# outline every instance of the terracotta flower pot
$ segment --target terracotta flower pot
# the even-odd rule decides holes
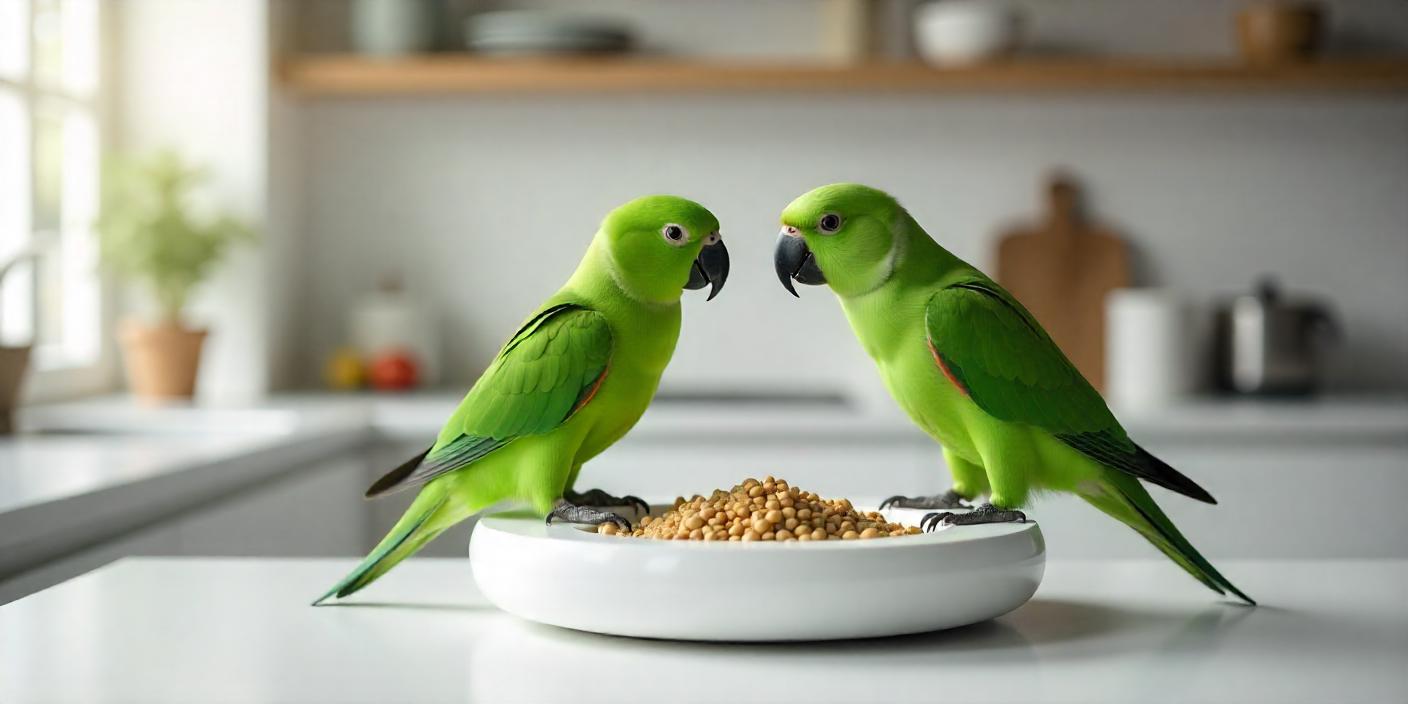
[[[30,354],[30,347],[26,346],[16,347],[0,346],[0,434],[9,434],[14,432],[14,411],[27,366]]]
[[[141,400],[154,402],[192,398],[194,393],[202,346],[208,331],[189,329],[178,323],[169,321],[154,326],[126,320],[120,327],[119,340],[123,348],[125,365],[131,390]]]

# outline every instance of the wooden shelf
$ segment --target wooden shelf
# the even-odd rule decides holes
[[[1272,67],[1256,67],[1235,63],[1166,62],[1130,60],[1022,60],[969,67],[941,69],[913,63],[877,63],[858,66],[719,63],[636,58],[570,59],[492,59],[463,56],[432,56],[384,61],[354,56],[328,55],[292,59],[281,65],[281,80],[296,93],[312,96],[430,95],[475,93],[722,92],[828,92],[989,93],[1050,92],[1325,92],[1408,93],[1408,60],[1328,61]]]

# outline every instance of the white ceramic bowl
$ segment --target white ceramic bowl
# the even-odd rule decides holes
[[[764,543],[661,541],[603,536],[567,525],[544,526],[542,519],[524,513],[503,513],[483,518],[472,533],[470,555],[474,577],[482,593],[499,608],[528,620],[585,631],[624,636],[709,641],[781,641],[843,639],[917,633],[965,625],[997,617],[1025,603],[1037,591],[1045,566],[1044,540],[1037,523],[949,527],[932,534],[859,541]],[[888,519],[916,525],[924,511],[887,510]]]
[[[1018,43],[1021,21],[1017,12],[997,0],[942,0],[918,6],[914,16],[916,49],[925,60],[940,65],[969,64],[1003,57],[1013,51]]]

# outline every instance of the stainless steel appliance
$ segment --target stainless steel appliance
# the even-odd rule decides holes
[[[1215,377],[1219,388],[1232,393],[1268,395],[1305,395],[1313,393],[1321,383],[1326,353],[1332,341],[1339,336],[1337,320],[1327,304],[1312,298],[1287,297],[1273,278],[1260,279],[1254,291],[1228,299],[1217,307],[1214,327]]]

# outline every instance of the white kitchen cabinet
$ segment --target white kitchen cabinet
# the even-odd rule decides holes
[[[127,534],[123,536],[65,556],[24,572],[0,583],[0,604],[4,604],[31,593],[41,590],[130,555],[167,555],[178,554],[178,534],[168,526],[157,526]]]
[[[1152,487],[1160,502],[1191,538],[1213,555],[1253,558],[1408,558],[1408,514],[1403,508],[1404,497],[1408,497],[1408,439],[1399,440],[1340,442],[1321,440],[1302,442],[1291,439],[1232,442],[1152,444],[1149,449],[1195,478],[1219,500],[1219,506],[1202,505]]]
[[[215,501],[194,506],[177,515],[157,521],[145,527],[101,540],[0,582],[0,603],[4,603],[86,572],[126,556],[320,557],[361,555],[369,521],[361,498],[366,462],[360,455],[321,461],[312,467],[291,467],[262,484]]]
[[[219,556],[308,557],[353,555],[362,550],[368,515],[362,505],[363,479],[366,463],[361,457],[350,456],[328,460],[208,506],[195,509],[176,521],[171,529],[177,536],[173,552],[159,554]]]
[[[1246,436],[1205,441],[1194,434],[1151,437],[1147,448],[1204,485],[1220,502],[1212,507],[1151,485],[1149,491],[1195,545],[1211,558],[1408,558],[1408,512],[1402,511],[1402,497],[1408,496],[1408,438],[1356,439],[1347,443],[1324,438]],[[872,501],[893,493],[928,494],[946,489],[951,483],[937,444],[896,439],[836,442],[820,438],[784,437],[775,442],[721,438],[709,443],[653,442],[627,438],[587,466],[578,485],[662,499],[729,486],[744,476],[773,474],[825,495]],[[1028,513],[1042,523],[1053,558],[1122,558],[1150,556],[1152,548],[1140,537],[1074,496],[1037,495]]]
[[[1134,439],[1207,488],[1220,502],[1213,507],[1152,486],[1151,494],[1200,550],[1212,558],[1408,558],[1408,514],[1399,505],[1408,490],[1408,407],[1397,399],[1340,399],[1307,403],[1207,400],[1153,412],[1121,414]],[[900,418],[871,416],[844,410],[664,407],[650,411],[633,432],[585,466],[577,487],[636,494],[655,502],[729,486],[745,477],[772,474],[824,495],[874,501],[891,494],[931,494],[951,485],[939,447]],[[1037,495],[1028,513],[1042,523],[1053,558],[1128,558],[1155,555],[1144,539],[1073,496]],[[401,400],[387,426],[399,430],[373,451],[367,482],[415,453],[451,404],[425,404],[426,414],[411,413],[417,406]],[[388,530],[414,496],[411,491],[374,501],[367,549]],[[427,555],[463,557],[470,529],[459,525],[427,548]]]

